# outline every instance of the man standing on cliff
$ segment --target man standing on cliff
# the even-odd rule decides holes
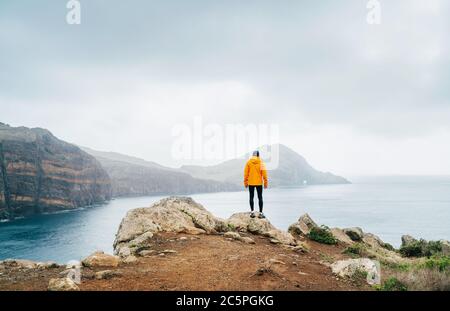
[[[259,218],[265,218],[265,215],[263,213],[263,199],[262,195],[263,191],[263,183],[265,190],[268,186],[267,171],[264,162],[260,158],[259,151],[254,151],[252,156],[247,162],[244,171],[244,184],[245,188],[249,188],[251,214],[250,217],[255,218],[254,207],[254,191],[256,187],[258,197],[259,209]]]

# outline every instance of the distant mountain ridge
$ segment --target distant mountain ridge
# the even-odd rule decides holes
[[[328,172],[322,172],[315,169],[299,154],[285,145],[277,145],[279,153],[279,164],[276,169],[268,171],[269,183],[270,187],[279,187],[298,186],[306,184],[312,185],[325,184],[348,184],[350,182],[344,178]],[[195,177],[209,179],[241,185],[243,184],[243,172],[246,161],[250,155],[249,154],[242,158],[234,159],[221,163],[217,165],[204,167],[200,166],[183,166],[179,169],[190,174]],[[260,155],[264,160],[264,152]]]
[[[113,195],[115,197],[158,195],[205,193],[212,192],[237,191],[241,189],[237,185],[230,183],[207,179],[196,178],[187,173],[180,170],[163,166],[153,162],[130,156],[118,153],[97,151],[86,147],[80,147],[84,150],[96,158],[107,172],[111,179]]]
[[[153,162],[119,153],[98,151],[84,147],[80,147],[85,151],[96,157],[108,173],[112,181],[113,195],[117,197],[124,196],[154,195],[163,194],[186,194],[204,192],[238,191],[243,189],[243,170],[249,155],[238,159],[234,159],[212,166],[183,166],[177,169],[163,166]],[[313,185],[322,184],[345,184],[350,182],[344,178],[327,172],[320,172],[311,167],[303,157],[291,149],[283,145],[279,145],[279,165],[277,169],[269,171],[269,187],[278,187],[301,186],[305,184]]]

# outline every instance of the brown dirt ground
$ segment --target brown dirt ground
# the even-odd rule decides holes
[[[249,235],[255,240],[256,244],[245,244],[241,242],[227,239],[219,235],[190,236],[185,234],[160,234],[155,240],[152,249],[159,251],[169,249],[177,252],[161,256],[157,254],[147,257],[139,257],[138,262],[130,264],[122,264],[116,268],[95,268],[94,270],[83,268],[80,290],[132,290],[280,290],[370,290],[363,280],[346,279],[336,278],[326,264],[347,257],[342,254],[343,246],[330,246],[308,241],[311,248],[308,253],[298,253],[270,243],[267,238]],[[0,290],[46,290],[50,278],[61,277],[59,273],[65,268],[55,268],[41,271],[3,271],[0,275]],[[97,280],[91,276],[96,272],[109,269],[118,271],[122,274],[107,280]],[[284,263],[267,263],[271,258]],[[183,236],[189,240],[178,240]],[[259,268],[264,271],[258,273]]]

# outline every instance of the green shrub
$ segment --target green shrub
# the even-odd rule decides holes
[[[343,252],[345,254],[352,256],[352,257],[357,256],[363,256],[365,252],[365,249],[363,245],[359,243],[356,243],[346,248]]]
[[[442,252],[442,243],[439,241],[429,241],[426,245],[424,252],[424,255],[428,257],[438,254]]]
[[[410,271],[413,267],[413,265],[406,263],[401,263],[387,262],[385,261],[381,263],[385,267],[396,271],[405,272]]]
[[[320,226],[322,227],[313,227],[308,235],[309,239],[319,242],[319,243],[333,245],[337,244],[337,240],[336,239],[331,232],[328,227],[324,226]]]
[[[234,224],[228,223],[227,226],[230,231],[236,231],[236,228]]]
[[[425,261],[422,266],[429,269],[436,269],[442,272],[450,271],[450,257],[446,256],[439,256],[435,255]]]
[[[396,278],[394,277],[390,277],[389,279],[385,281],[382,285],[377,287],[376,289],[380,291],[407,291],[407,286],[400,281]]]
[[[421,240],[413,242],[401,247],[400,250],[401,255],[405,257],[428,257],[442,252],[442,246],[441,242],[437,241],[430,241],[428,242],[422,239]]]

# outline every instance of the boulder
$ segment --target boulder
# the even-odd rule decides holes
[[[122,256],[138,251],[143,247],[147,247],[149,241],[155,233],[162,232],[169,232],[193,234],[200,234],[205,233],[209,234],[226,231],[223,220],[215,217],[201,205],[197,203],[192,199],[187,197],[170,197],[161,200],[150,207],[134,209],[128,212],[122,221],[118,230],[114,244],[115,254]]]
[[[400,246],[404,247],[416,242],[418,242],[418,240],[413,237],[409,235],[404,235],[401,237],[402,245]]]
[[[357,227],[353,227],[351,228],[347,228],[343,229],[344,233],[353,241],[357,241],[357,242],[362,240],[364,234],[361,228]]]
[[[77,291],[81,290],[79,288],[74,281],[69,278],[65,277],[67,278],[54,278],[50,279],[48,286],[48,290],[51,291]]]
[[[447,240],[440,240],[440,241],[442,248],[442,253],[447,256],[450,256],[450,242]]]
[[[119,265],[120,261],[119,257],[107,254],[101,251],[92,254],[86,258],[82,260],[82,265],[86,267],[116,267]]]
[[[352,240],[351,240],[349,236],[345,233],[343,229],[337,228],[332,228],[330,230],[334,237],[340,242],[346,244],[351,245],[355,242]]]
[[[380,247],[386,248],[385,247],[386,244],[377,236],[373,234],[369,233],[364,233],[363,235],[362,242],[369,246],[373,248]]]
[[[226,222],[228,227],[232,227],[239,231],[245,232],[249,232],[254,234],[269,237],[269,238],[278,240],[280,243],[290,245],[296,245],[296,242],[293,236],[289,233],[278,229],[271,224],[267,219],[253,218],[250,217],[250,213],[236,213],[231,216]]]
[[[291,234],[295,234],[299,235],[306,236],[310,233],[311,229],[318,226],[308,214],[304,214],[299,218],[297,222],[289,226],[288,230]]]
[[[343,277],[352,277],[358,272],[363,272],[367,273],[367,283],[371,285],[380,284],[380,267],[379,263],[367,258],[361,258],[355,259],[342,260],[335,262],[331,265],[332,272],[336,275]]]

